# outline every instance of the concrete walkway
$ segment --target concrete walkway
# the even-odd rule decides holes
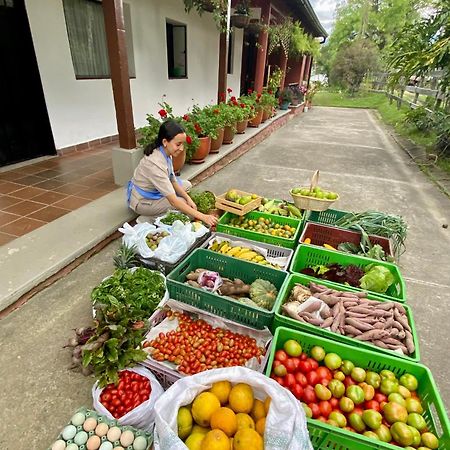
[[[450,303],[450,232],[441,225],[449,222],[450,202],[418,169],[387,135],[369,111],[329,108],[314,108],[309,112],[296,118],[265,141],[199,186],[219,192],[236,187],[274,197],[289,198],[288,189],[295,185],[305,184],[315,169],[321,170],[321,185],[342,194],[336,208],[359,211],[373,209],[403,215],[410,226],[406,254],[402,257],[401,268],[407,280],[408,303],[412,306],[421,344],[422,361],[432,369],[448,410],[450,406],[450,386],[447,379],[450,368],[448,356],[450,326],[446,316]],[[119,243],[113,242],[101,252],[47,289],[33,297],[30,302],[0,322],[0,378],[2,382],[2,407],[0,411],[0,449],[5,450],[45,449],[75,410],[82,405],[91,406],[90,390],[94,380],[66,370],[70,363],[69,351],[62,348],[72,328],[86,324],[90,319],[90,290],[113,271],[112,256]]]

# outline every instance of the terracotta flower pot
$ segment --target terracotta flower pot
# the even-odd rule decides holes
[[[215,139],[211,139],[211,145],[210,152],[211,154],[216,153],[218,153],[221,146],[223,142],[224,134],[224,129],[223,127],[217,130],[217,138]]]
[[[223,144],[231,144],[234,138],[235,134],[234,130],[232,129],[235,127],[227,126],[226,126],[224,130],[224,133]]]
[[[247,129],[248,120],[244,120],[240,122],[237,122],[236,129],[236,133],[239,134],[244,134],[245,132],[246,127]]]
[[[209,154],[211,145],[211,138],[209,137],[201,137],[200,139],[199,137],[200,143],[200,144],[193,156],[191,161],[190,162],[194,164],[199,164],[204,162],[207,155]]]
[[[241,29],[246,27],[249,24],[250,20],[250,15],[236,14],[231,16],[231,26]]]
[[[264,108],[263,110],[262,121],[261,121],[262,123],[266,121],[270,116],[270,110],[268,108]]]
[[[179,176],[180,172],[183,167],[185,163],[186,157],[186,152],[184,151],[177,156],[172,158],[173,170],[174,168],[175,175]]]
[[[263,111],[261,108],[257,113],[255,117],[250,121],[249,122],[249,126],[254,127],[259,127],[259,126],[261,123],[263,115]]]

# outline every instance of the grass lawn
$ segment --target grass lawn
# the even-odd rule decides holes
[[[399,135],[406,137],[410,139],[417,144],[424,147],[428,151],[433,153],[434,149],[435,135],[432,133],[424,133],[420,131],[414,126],[405,123],[404,117],[409,108],[403,105],[399,110],[394,101],[391,105],[385,95],[381,93],[364,92],[359,95],[354,97],[350,97],[344,93],[325,91],[320,91],[314,97],[314,106],[361,108],[376,109],[385,123],[392,126]],[[440,158],[436,164],[441,168],[450,174],[450,158]]]

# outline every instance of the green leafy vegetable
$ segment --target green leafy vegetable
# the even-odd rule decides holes
[[[168,225],[172,225],[176,220],[180,220],[181,222],[186,223],[190,222],[191,220],[188,216],[182,213],[178,212],[168,212],[161,220],[162,223]]]
[[[385,293],[388,289],[394,282],[394,277],[388,268],[380,265],[372,264],[365,267],[365,274],[360,280],[360,287],[363,289],[380,293]]]
[[[206,214],[210,212],[211,210],[215,208],[215,196],[212,192],[208,191],[190,191],[189,195],[193,201],[197,206],[199,212]]]

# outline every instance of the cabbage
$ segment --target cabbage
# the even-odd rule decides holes
[[[394,277],[390,271],[386,267],[379,265],[371,264],[365,268],[366,273],[360,280],[360,287],[363,289],[380,293],[385,293],[388,289],[394,282]]]

